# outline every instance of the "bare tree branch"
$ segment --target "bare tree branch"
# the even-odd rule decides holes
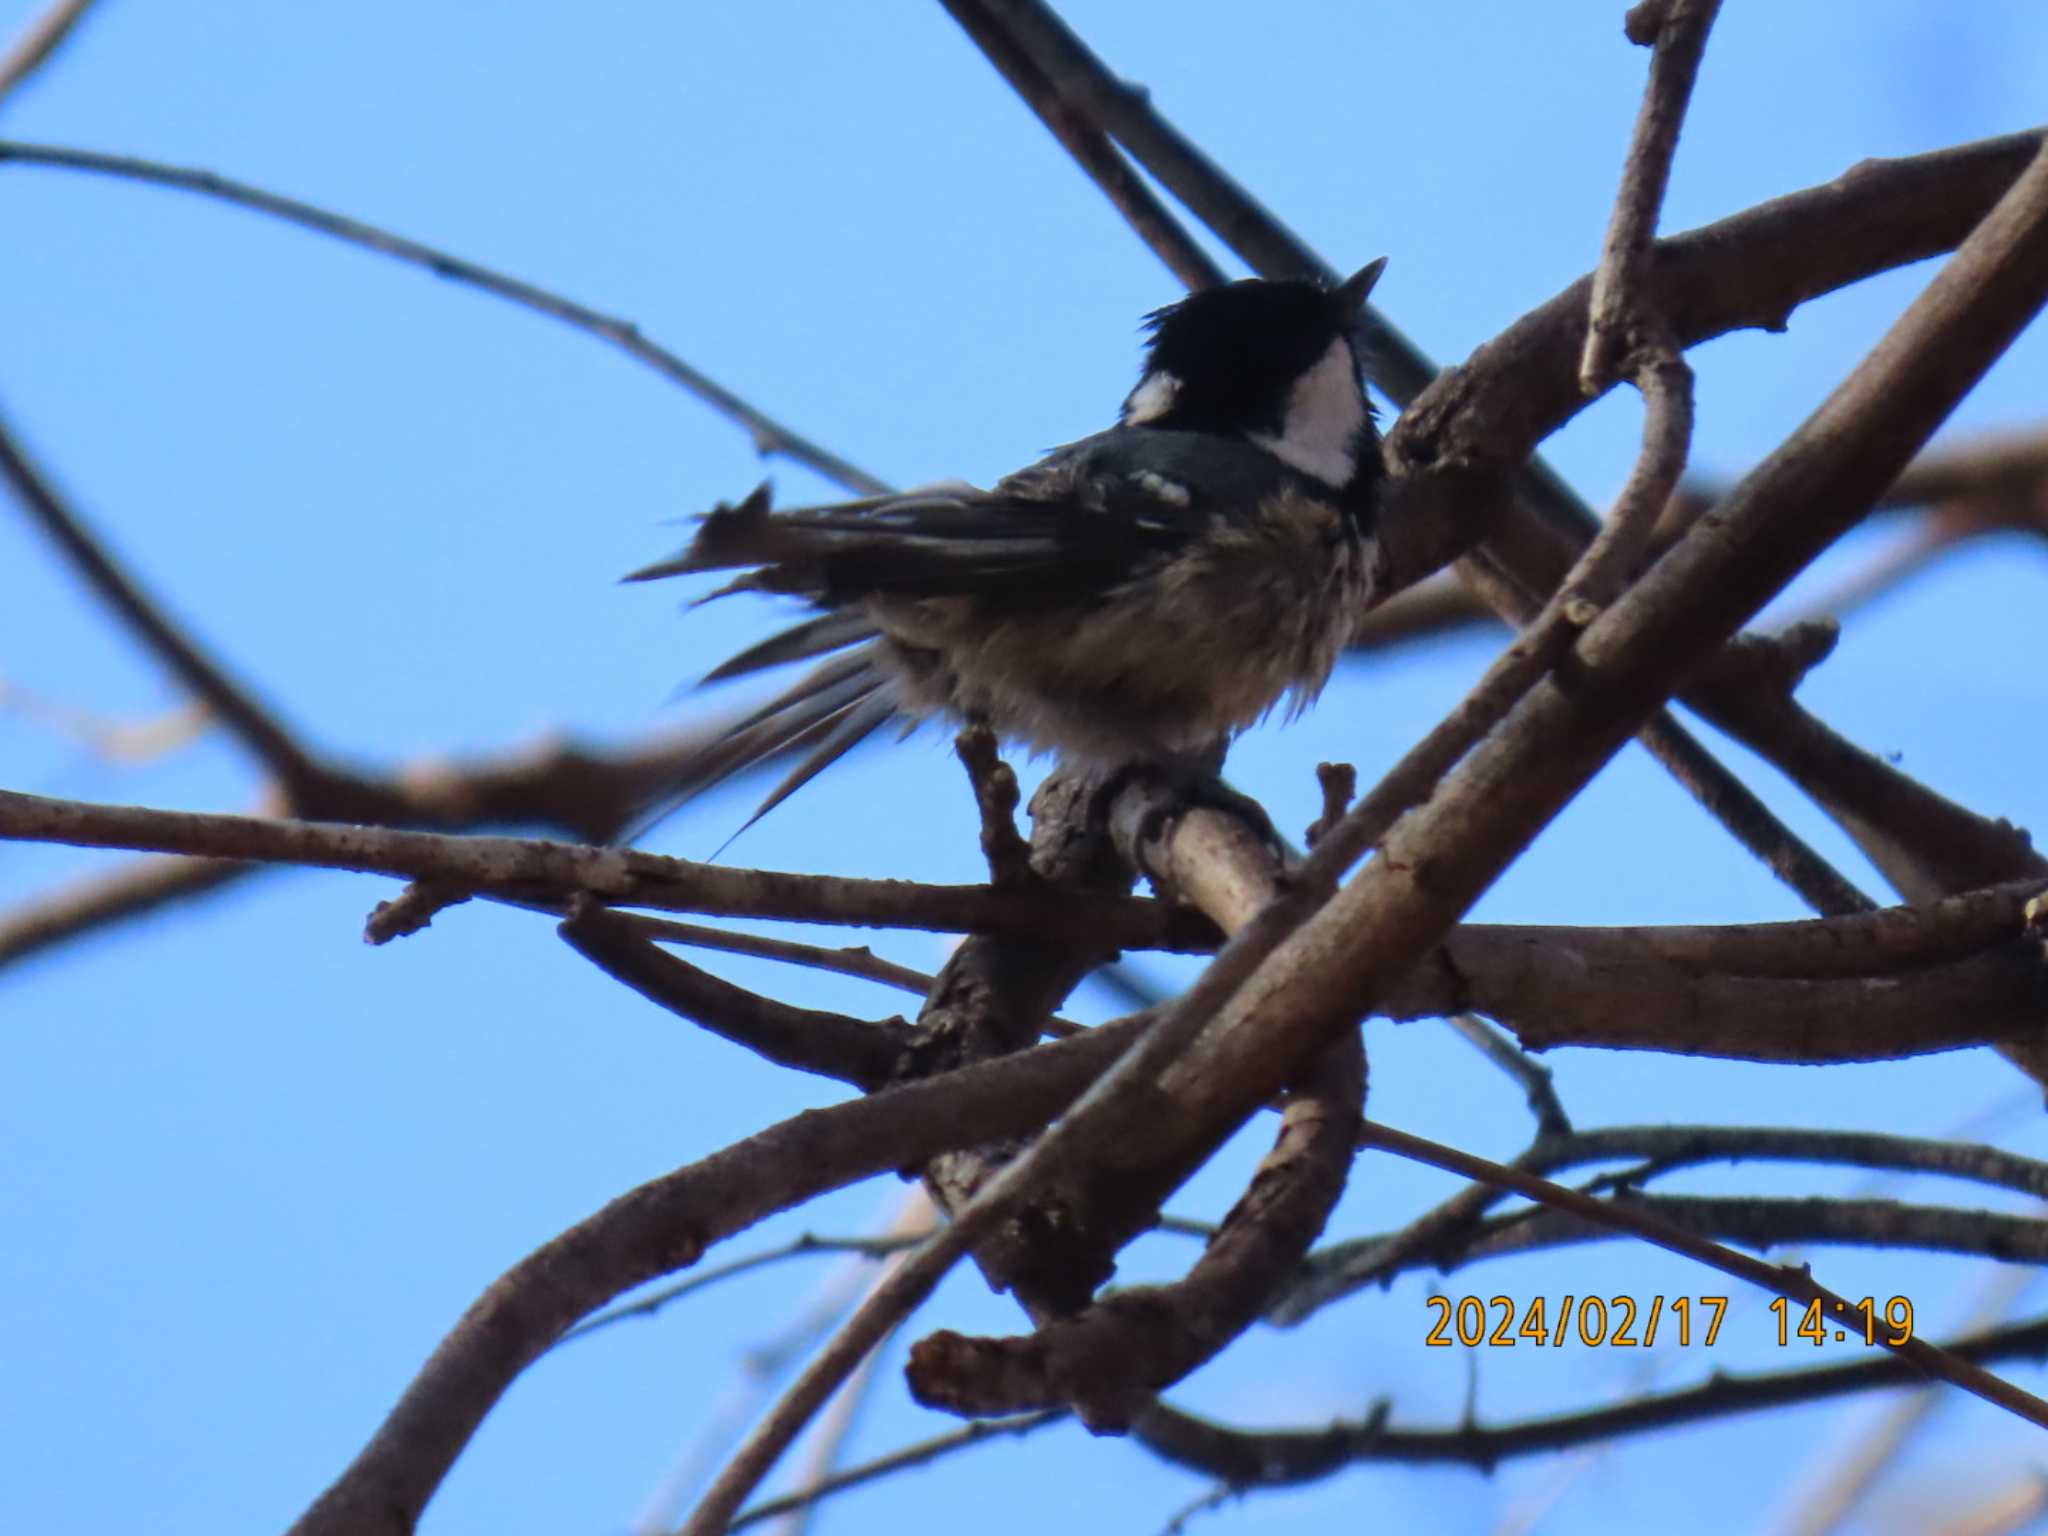
[[[298,809],[300,814],[389,813],[392,824],[452,829],[525,825],[557,828],[594,844],[611,841],[721,733],[716,723],[658,734],[636,745],[607,752],[554,736],[468,762],[432,758],[401,764],[384,776],[336,772],[329,766],[329,782],[346,786],[334,802]],[[0,916],[0,965],[186,898],[219,890],[267,867],[253,862],[143,859],[114,872],[28,901]],[[268,793],[261,813],[275,817],[293,811],[281,793]]]
[[[1640,567],[1656,523],[1679,484],[1689,453],[1693,421],[1693,376],[1647,280],[1655,234],[1680,130],[1719,0],[1653,0],[1628,13],[1628,36],[1654,47],[1648,79],[1590,294],[1587,337],[1580,363],[1580,386],[1589,394],[1601,393],[1624,374],[1632,379],[1646,404],[1641,450],[1623,490],[1558,594],[1569,612],[1575,603],[1587,614],[1613,599]]]
[[[1911,157],[1867,160],[1830,182],[1777,198],[1691,232],[1659,240],[1652,269],[1655,301],[1685,347],[1743,327],[1781,328],[1800,303],[1872,275],[1950,250],[1982,220],[2033,160],[2043,136],[2035,130]],[[1582,278],[1511,325],[1458,367],[1437,376],[1389,435],[1390,463],[1496,465],[1504,472],[1589,403],[1576,378],[1587,322],[1590,278]],[[1594,531],[1590,515],[1559,530],[1580,543]]]
[[[934,1289],[941,1278],[1004,1215],[1002,1175],[989,1188],[955,1215],[952,1222],[902,1259],[815,1357],[721,1471],[679,1532],[679,1536],[722,1536],[745,1500],[832,1394]]]
[[[2006,822],[1976,815],[1845,739],[1790,699],[1761,689],[1745,689],[1715,680],[1697,692],[1716,720],[1773,762],[1845,827],[1895,887],[1912,899],[1922,899],[2048,872],[2048,864],[2033,852],[2027,834]]]
[[[577,901],[559,930],[563,940],[603,971],[641,995],[778,1065],[825,1075],[870,1092],[898,1078],[911,1042],[909,1028],[902,1019],[866,1020],[788,1005],[728,983],[658,948],[650,938],[588,902]]]
[[[1315,1240],[1346,1183],[1364,1091],[1364,1056],[1349,1034],[1315,1063],[1307,1080],[1290,1094],[1277,1142],[1188,1275],[1176,1283],[1121,1290],[1070,1318],[1057,1319],[1031,1334],[1002,1339],[976,1339],[946,1329],[914,1345],[907,1373],[914,1396],[929,1406],[975,1415],[1072,1404],[1093,1431],[1121,1430],[1162,1391],[1213,1357],[1256,1321],[1276,1287]]]
[[[463,837],[396,829],[96,805],[0,791],[0,840],[31,840],[294,864],[438,880],[522,902],[559,903],[581,894],[626,905],[805,921],[1084,937],[1089,943],[1172,948],[1179,939],[1203,947],[1198,924],[1151,900],[1054,894],[1029,887],[947,886],[736,869],[619,848],[497,837]]]
[[[1596,938],[1582,949],[1569,938],[1547,947],[1452,931],[1435,957],[1443,972],[1425,967],[1391,984],[1375,1010],[1406,1019],[1471,1009],[1510,1027],[1524,1047],[1538,1051],[1569,1045],[1808,1064],[1877,1060],[2035,1037],[2048,991],[2048,970],[2037,953],[2016,944],[1966,959],[1894,975],[1803,977],[1706,974],[1614,955]]]
[[[386,1421],[345,1473],[292,1528],[297,1536],[398,1536],[411,1530],[422,1508],[488,1409],[519,1374],[576,1322],[633,1286],[696,1262],[709,1245],[816,1194],[924,1160],[947,1148],[1030,1131],[1058,1112],[1124,1048],[1140,1024],[1126,1023],[827,1109],[806,1112],[627,1194],[529,1256],[487,1290],[424,1365]]]
[[[2048,433],[2035,428],[2016,432],[1987,432],[1951,441],[1914,459],[1879,504],[1882,509],[1911,509],[1957,501],[2035,508],[2044,480],[2048,480]],[[2036,526],[2039,518],[2029,518],[2029,526]]]
[[[1110,958],[1095,944],[1033,942],[1022,935],[972,935],[957,948],[931,990],[917,1024],[927,1040],[920,1061],[928,1070],[950,1068],[1024,1049],[1039,1037],[1053,1008],[1086,976]],[[1067,1311],[1085,1304],[1098,1280],[1099,1247],[1078,1213],[1041,1199],[996,1226],[974,1249],[974,1261],[992,1288],[1043,1303],[1050,1312]],[[1101,787],[1093,775],[1062,768],[1044,781],[1033,798],[1032,869],[1036,877],[1057,889],[1103,893],[1128,891],[1134,878],[1107,837],[1097,807]],[[935,1159],[922,1170],[926,1185],[942,1208],[952,1212],[967,1204],[1015,1149],[998,1141]]]

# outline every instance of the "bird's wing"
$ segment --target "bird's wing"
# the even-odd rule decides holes
[[[771,511],[765,485],[737,506],[723,506],[705,517],[692,543],[680,555],[635,573],[631,580],[724,569],[744,572],[710,597],[742,590],[797,594],[830,609],[869,598],[996,597],[1018,592],[1038,601],[1115,585],[1227,512],[1232,485],[1215,492],[1216,476],[1185,472],[1215,467],[1185,460],[1217,457],[1196,434],[1148,433],[1139,466],[1156,460],[1167,468],[1134,467],[1123,428],[1063,448],[985,491],[953,485],[823,506]],[[1233,468],[1257,450],[1224,442],[1221,460]],[[805,627],[773,642],[811,643],[830,631]],[[1194,439],[1178,453],[1162,452],[1180,438]]]

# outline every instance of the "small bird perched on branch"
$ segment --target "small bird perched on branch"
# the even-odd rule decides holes
[[[1305,281],[1245,280],[1200,291],[1151,315],[1143,371],[1114,428],[1060,448],[984,491],[953,485],[774,513],[765,484],[740,503],[707,514],[689,547],[628,580],[728,569],[744,572],[710,597],[749,590],[799,596],[818,612],[716,667],[707,683],[814,656],[829,658],[711,743],[674,790],[677,803],[763,760],[808,748],[748,825],[885,723],[938,716],[987,725],[1007,741],[1107,765],[1139,760],[1212,772],[1221,747],[1288,697],[1294,714],[1314,699],[1386,576],[1374,529],[1382,475],[1378,436],[1363,380],[1354,330],[1383,258],[1333,289]]]

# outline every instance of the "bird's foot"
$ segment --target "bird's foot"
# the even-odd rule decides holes
[[[1231,786],[1220,777],[1214,755],[1206,754],[1200,758],[1178,757],[1133,760],[1107,775],[1093,797],[1090,815],[1106,828],[1126,856],[1137,855],[1164,836],[1172,823],[1194,809],[1214,810],[1241,822],[1267,848],[1282,871],[1299,857],[1282,836],[1258,801]]]

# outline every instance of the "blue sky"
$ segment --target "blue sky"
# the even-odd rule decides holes
[[[528,915],[472,904],[378,951],[356,937],[387,881],[282,874],[0,975],[0,1465],[0,1527],[85,1532],[125,1519],[167,1532],[280,1527],[346,1462],[449,1322],[508,1263],[616,1193],[832,1093],[698,1034],[597,976]],[[106,4],[49,72],[0,108],[0,133],[198,164],[381,223],[625,315],[726,384],[891,481],[991,476],[1105,422],[1133,377],[1137,319],[1175,288],[934,5],[273,7],[216,0],[182,7]],[[377,763],[498,747],[554,728],[614,741],[687,716],[669,692],[779,617],[740,602],[680,615],[674,592],[613,583],[680,540],[675,520],[748,488],[763,472],[742,435],[654,375],[587,338],[398,266],[206,201],[62,173],[0,166],[0,396],[10,419],[123,557],[320,748]],[[1450,362],[1593,264],[1647,56],[1622,41],[1618,7],[1109,5],[1067,13],[1102,53],[1339,267],[1391,257],[1377,300],[1432,355]],[[1730,6],[1715,33],[1671,189],[1666,228],[1708,221],[1855,163],[2029,126],[2048,93],[2048,17],[2026,2],[1798,4]],[[428,1531],[626,1529],[761,1337],[825,1272],[813,1260],[764,1271],[541,1363],[496,1412],[427,1515]],[[2048,574],[2033,545],[1981,543],[1858,619],[1806,695],[1835,725],[1979,810],[2039,822],[2041,675],[2013,643]],[[1541,1531],[1760,1530],[1872,1409],[1834,1404],[1499,1472],[1367,1470],[1203,1518],[1278,1533],[1375,1516],[1386,1529],[1467,1532],[1542,1506]],[[1284,1334],[1262,1333],[1188,1385],[1186,1402],[1246,1422],[1311,1423],[1390,1395],[1403,1423],[1505,1418],[1633,1391],[1651,1365],[1618,1351],[1464,1358],[1424,1348],[1426,1276]],[[1551,1061],[1575,1117],[1862,1125],[2048,1150],[2028,1087],[1987,1053],[1824,1072],[1562,1052]],[[1799,908],[1634,752],[1623,757],[1481,904],[1493,920],[1632,922],[1791,918]],[[1158,1528],[1201,1484],[1069,1427],[927,1471],[829,1509],[825,1530],[952,1521],[966,1498],[988,1531]],[[736,844],[730,858],[763,865],[965,879],[978,873],[969,797],[937,733],[842,765]],[[1738,474],[1816,403],[1926,278],[1905,271],[1800,310],[1787,334],[1730,336],[1699,350],[1698,469]],[[179,700],[19,518],[0,512],[0,680],[102,718],[153,719]],[[1344,674],[1308,720],[1242,742],[1232,773],[1295,829],[1313,813],[1318,759],[1382,767],[1456,699],[1490,654],[1472,638]],[[111,763],[19,708],[0,714],[0,785],[44,793],[210,810],[249,807],[256,777],[219,736],[143,763]],[[1503,1155],[1526,1131],[1514,1093],[1439,1025],[1372,1026],[1373,1112],[1393,1124]],[[1987,1408],[1958,1401],[1887,1476],[1893,1524],[2032,1465],[2037,1444]],[[1451,1277],[1448,1294],[1723,1293],[1730,1284],[1671,1259],[1590,1247]],[[1965,1314],[1987,1266],[1819,1251],[1817,1274],[1850,1295],[1907,1293],[1934,1332]],[[1585,413],[1548,450],[1595,505],[1625,477],[1640,412],[1621,395]],[[2039,420],[2048,352],[2031,334],[1963,407],[1956,432]],[[1656,1359],[1659,1383],[1791,1363],[1752,1296],[1719,1346]],[[1448,1182],[1376,1157],[1361,1161],[1337,1228],[1391,1226]],[[797,1001],[886,1014],[902,1004],[859,985],[737,961],[720,969]],[[742,1238],[733,1250],[873,1224],[893,1187],[876,1184]],[[702,857],[741,821],[757,788],[739,785],[665,825],[653,845]],[[0,894],[12,902],[111,857],[0,846]],[[890,1373],[856,1434],[859,1456],[935,1431]],[[1673,1187],[1843,1193],[1858,1181],[1829,1169],[1704,1171]],[[1012,1314],[961,1276],[924,1317],[1008,1329]],[[1242,1142],[1175,1204],[1217,1212],[1260,1149]],[[1757,783],[1844,866],[1866,872],[1842,839],[1759,769]],[[1127,1275],[1168,1274],[1187,1251],[1162,1238],[1134,1250]],[[877,946],[932,967],[938,942],[912,935]],[[798,468],[773,466],[785,499],[827,489]],[[1954,1186],[1883,1186],[1905,1198],[1981,1201]],[[0,34],[40,7],[0,0]]]

